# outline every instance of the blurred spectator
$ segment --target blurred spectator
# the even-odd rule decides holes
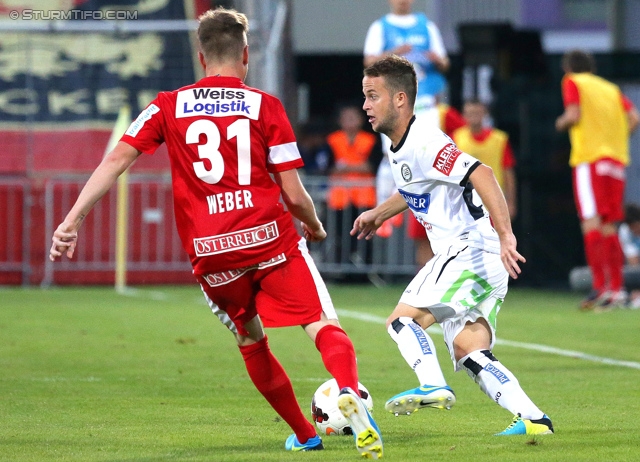
[[[636,204],[627,204],[625,207],[625,220],[619,229],[619,238],[625,257],[627,266],[640,266],[640,207]]]
[[[434,124],[437,123],[436,97],[444,90],[446,81],[443,75],[448,69],[450,65],[439,29],[434,22],[428,19],[424,13],[412,13],[412,7],[414,0],[389,0],[391,12],[370,25],[365,41],[364,56],[364,66],[368,67],[383,57],[392,54],[403,56],[413,64],[417,75],[418,83],[418,92],[415,105],[416,115],[429,111],[434,119]]]
[[[505,196],[512,221],[517,216],[517,186],[514,168],[516,164],[515,158],[506,132],[484,125],[488,114],[487,108],[484,103],[476,99],[466,101],[463,108],[463,115],[467,125],[454,131],[452,137],[459,149],[473,156],[492,169]]]
[[[342,210],[352,205],[357,208],[371,208],[376,204],[374,181],[376,169],[381,157],[381,150],[377,135],[373,134],[363,130],[364,116],[362,109],[357,105],[345,105],[340,108],[338,118],[339,130],[330,133],[326,139],[330,154],[330,185],[328,199],[328,204],[331,209]]]
[[[412,13],[413,0],[389,0],[390,13],[372,23],[367,33],[364,49],[364,66],[368,67],[385,56],[395,54],[406,57],[414,66],[418,81],[418,92],[415,105],[415,114],[419,117],[430,117],[434,125],[439,125],[439,112],[436,104],[438,95],[444,90],[446,82],[443,75],[449,68],[450,63],[438,27],[422,13]],[[387,155],[390,143],[386,136],[381,134],[384,157],[380,164],[376,177],[377,202],[381,203],[396,191]],[[384,225],[378,229],[377,234],[382,237],[389,237],[394,226],[401,226],[403,215],[398,215],[392,220],[386,221]]]
[[[456,108],[444,103],[438,103],[437,106],[439,114],[439,126],[442,131],[451,137],[454,131],[466,125],[466,122],[463,116]]]
[[[562,92],[565,109],[556,121],[556,129],[560,131],[569,130],[571,145],[570,164],[573,169],[574,196],[583,234],[586,259],[592,273],[592,291],[582,303],[581,308],[586,310],[596,308],[623,306],[627,301],[628,296],[623,287],[623,273],[624,259],[617,231],[617,223],[624,219],[623,201],[625,186],[625,168],[629,161],[629,134],[636,129],[639,119],[638,112],[629,99],[624,96],[618,86],[594,74],[595,64],[592,56],[584,51],[576,50],[564,54],[562,65],[565,75],[562,81]]]
[[[625,222],[619,227],[619,238],[624,254],[627,266],[640,271],[640,206],[636,204],[627,204],[625,207]],[[632,290],[630,296],[630,301],[629,306],[632,308],[640,308],[640,290]]]
[[[298,148],[305,164],[304,171],[306,174],[324,176],[328,175],[331,164],[331,154],[326,142],[326,129],[323,123],[319,121],[310,121],[299,128],[298,139]]]
[[[372,256],[371,243],[359,244],[356,238],[349,235],[354,218],[364,210],[376,205],[375,172],[382,156],[379,136],[363,130],[365,118],[359,103],[341,105],[338,112],[338,121],[339,129],[329,134],[325,140],[330,154],[329,173],[330,171],[327,199],[328,212],[327,221],[328,244],[338,261],[369,262]],[[353,276],[347,276],[346,280],[356,281]]]

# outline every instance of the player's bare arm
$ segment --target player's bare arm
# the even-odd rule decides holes
[[[283,200],[289,211],[294,217],[301,221],[305,239],[311,242],[319,242],[326,238],[326,233],[321,222],[317,216],[313,202],[311,198],[300,180],[297,170],[294,169],[274,174],[275,179],[282,191]]]
[[[640,115],[636,107],[632,107],[629,111],[626,112],[628,122],[629,132],[630,134],[634,132],[638,128],[640,121]]]
[[[568,130],[572,126],[578,123],[581,114],[580,111],[580,106],[577,104],[571,104],[567,105],[563,114],[557,118],[556,123],[556,131],[563,131]]]
[[[356,218],[352,229],[350,233],[352,236],[357,234],[358,239],[365,239],[369,240],[373,238],[377,229],[388,219],[406,210],[408,206],[406,202],[398,192],[396,192],[386,200],[373,209],[364,212]]]
[[[120,141],[111,152],[107,154],[91,176],[84,187],[74,205],[63,221],[54,232],[52,239],[52,245],[49,258],[53,261],[64,253],[68,258],[72,258],[77,242],[77,233],[85,217],[97,202],[102,198],[115,182],[119,176],[136,160],[140,152],[128,144]]]
[[[450,66],[450,62],[448,57],[439,55],[433,51],[427,51],[426,56],[429,60],[433,62],[433,63],[440,72],[445,73],[449,70]]]
[[[491,168],[485,165],[479,165],[471,174],[469,178],[490,214],[495,229],[500,239],[501,257],[503,264],[512,278],[516,279],[521,272],[518,262],[526,262],[526,259],[516,250],[517,242],[511,227],[511,221],[506,201]]]
[[[515,173],[513,168],[509,168],[504,170],[503,174],[504,182],[504,192],[505,198],[507,202],[509,213],[511,220],[515,219],[517,212],[517,182]]]

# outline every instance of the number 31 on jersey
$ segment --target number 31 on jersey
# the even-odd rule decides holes
[[[219,150],[221,141],[221,132],[215,123],[206,119],[201,119],[193,122],[186,131],[186,144],[198,144],[201,133],[207,137],[207,142],[198,146],[198,152],[200,159],[207,159],[211,164],[211,169],[207,170],[205,162],[201,161],[192,163],[197,177],[208,184],[216,184],[223,178],[225,167],[223,157]],[[250,121],[246,119],[238,119],[227,127],[227,141],[237,137],[238,179],[238,185],[250,185],[251,179]]]

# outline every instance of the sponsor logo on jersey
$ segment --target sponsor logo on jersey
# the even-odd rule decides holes
[[[218,89],[216,88],[195,88],[191,90],[196,100],[203,99],[234,99],[236,98],[241,100],[245,98],[245,91],[243,90],[223,88]]]
[[[283,253],[267,261],[254,265],[232,270],[222,272],[205,274],[203,277],[210,287],[215,287],[225,285],[235,280],[236,280],[249,271],[262,269],[276,265],[286,260],[285,254]]]
[[[230,233],[223,234],[194,239],[194,245],[196,256],[200,257],[224,253],[252,247],[264,244],[272,241],[278,238],[279,234],[277,223],[275,221],[252,228],[237,231]]]
[[[404,163],[401,167],[400,172],[401,170],[401,175],[405,182],[410,182],[412,178],[412,173],[408,164]]]
[[[502,385],[503,384],[510,381],[508,377],[500,370],[493,365],[493,364],[490,363],[485,366],[484,365],[484,370],[490,373],[496,377],[499,381]]]
[[[134,137],[137,135],[144,125],[152,116],[161,110],[154,104],[150,104],[145,110],[141,112],[137,118],[131,124],[125,133],[127,135]]]
[[[427,222],[420,216],[418,216],[414,214],[415,219],[428,231],[432,231],[432,227],[431,223]]]
[[[423,354],[432,354],[432,351],[423,330],[415,323],[409,323],[408,325],[413,331],[416,337],[420,344]]]
[[[178,92],[176,104],[176,118],[203,116],[219,117],[232,116],[244,116],[254,120],[258,119],[262,96],[260,93],[234,88],[193,88]]]
[[[427,214],[430,204],[430,193],[427,193],[418,195],[407,192],[399,188],[399,192],[406,202],[411,209],[417,212],[423,213]]]
[[[438,153],[435,159],[433,166],[434,168],[442,173],[447,176],[449,176],[457,159],[462,152],[458,149],[456,145],[451,143],[447,143]]]

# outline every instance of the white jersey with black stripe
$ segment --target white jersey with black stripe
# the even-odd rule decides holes
[[[476,158],[459,150],[455,144],[447,135],[423,118],[414,116],[401,141],[395,147],[391,147],[389,157],[396,187],[419,222],[425,226],[434,253],[444,252],[449,246],[462,243],[499,254],[499,239],[491,224],[487,211],[468,179],[471,174],[480,163]]]

